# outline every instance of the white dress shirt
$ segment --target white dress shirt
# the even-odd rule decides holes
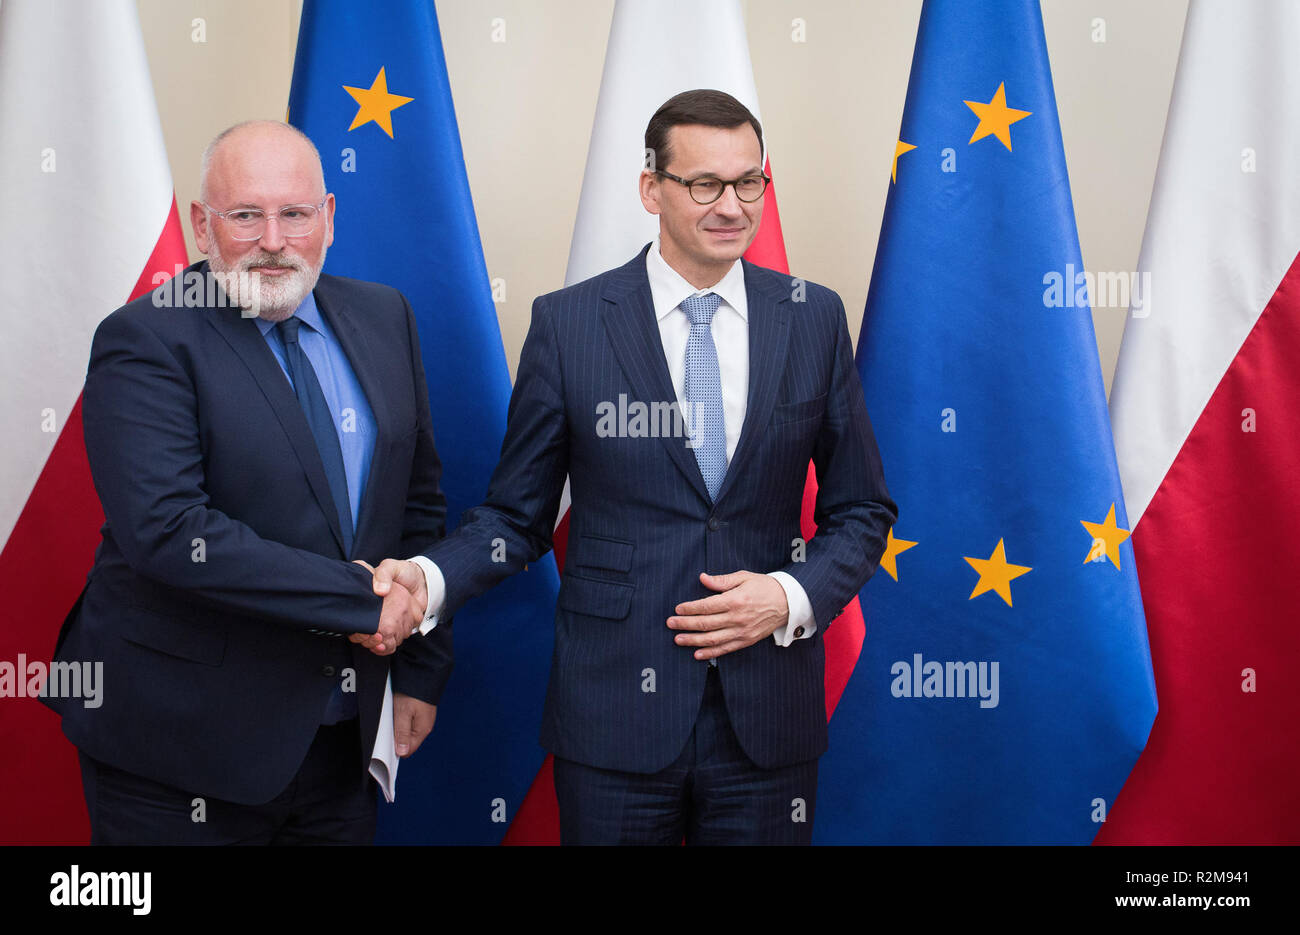
[[[691,325],[680,303],[692,295],[718,294],[722,300],[710,326],[718,358],[723,402],[727,459],[729,464],[736,449],[747,411],[749,368],[748,310],[742,263],[736,261],[716,285],[699,291],[663,260],[657,237],[645,257],[647,273],[667,366],[677,399],[685,412],[685,353]],[[812,637],[817,628],[809,599],[799,582],[787,573],[779,571],[769,573],[785,590],[789,612],[788,623],[771,634],[778,646],[789,646],[794,639]],[[411,559],[424,571],[428,596],[425,621],[419,629],[422,634],[433,628],[445,599],[445,579],[435,563],[420,555]]]

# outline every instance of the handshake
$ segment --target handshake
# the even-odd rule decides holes
[[[425,575],[422,569],[413,562],[393,559],[386,559],[376,568],[361,560],[354,561],[372,573],[374,594],[384,598],[377,630],[374,634],[351,633],[348,639],[379,655],[389,655],[395,652],[404,639],[415,634],[424,620],[428,603]]]

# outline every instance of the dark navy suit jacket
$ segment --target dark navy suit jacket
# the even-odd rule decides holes
[[[301,765],[344,667],[355,668],[363,747],[359,770],[368,767],[390,664],[394,689],[436,704],[452,666],[451,632],[406,640],[394,656],[379,657],[346,641],[309,631],[375,632],[381,605],[356,557],[372,562],[425,549],[444,534],[445,508],[416,328],[404,296],[384,285],[322,275],[313,295],[338,338],[374,411],[378,434],[351,555],[344,555],[338,516],[314,438],[295,395],[255,322],[231,307],[157,307],[147,294],[104,319],[94,337],[83,398],[85,447],[106,520],[87,586],[62,627],[56,659],[103,661],[102,706],[88,709],[79,699],[49,699],[69,739],[85,753],[113,766],[193,792],[248,805],[266,802],[282,791]],[[204,276],[206,261],[185,271]]]
[[[552,529],[566,475],[570,478],[572,505],[567,554],[555,618],[556,638],[542,728],[542,745],[559,756],[602,768],[653,773],[679,756],[693,727],[705,688],[706,668],[665,624],[678,603],[709,595],[698,573],[787,571],[805,588],[818,625],[815,635],[782,648],[769,638],[719,659],[719,672],[732,725],[747,755],[761,767],[772,768],[816,758],[827,748],[823,637],[827,627],[873,573],[898,511],[887,491],[855,364],[842,302],[833,291],[744,262],[750,350],[747,416],[717,502],[711,501],[695,458],[682,437],[629,437],[607,437],[598,425],[602,405],[670,403],[676,400],[658,330],[643,251],[624,266],[536,300],[510,404],[506,436],[485,504],[468,512],[458,530],[426,552],[445,575],[447,614],[550,549]],[[815,518],[820,531],[795,562],[802,496],[810,459],[820,482]]]

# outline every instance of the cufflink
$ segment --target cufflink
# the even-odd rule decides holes
[[[805,628],[801,625],[795,627],[794,634],[794,638],[798,639],[802,638],[805,632]]]

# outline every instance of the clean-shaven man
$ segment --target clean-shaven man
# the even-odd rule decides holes
[[[375,574],[376,593],[411,589],[436,633],[442,617],[547,551],[565,478],[570,478],[572,503],[568,548],[555,618],[556,642],[540,740],[552,752],[563,842],[651,844],[809,843],[819,760],[827,745],[822,636],[876,567],[897,512],[888,492],[857,375],[842,302],[833,291],[740,260],[759,229],[765,187],[761,126],[741,103],[720,91],[696,90],[670,98],[649,121],[644,145],[654,161],[639,177],[641,203],[659,218],[659,237],[622,267],[536,300],[520,362],[502,452],[484,504],[468,512],[457,531],[410,561],[386,560]],[[817,536],[805,545],[799,537],[801,500],[810,459],[818,475]],[[637,408],[652,420],[673,406],[685,418],[636,421]]]

